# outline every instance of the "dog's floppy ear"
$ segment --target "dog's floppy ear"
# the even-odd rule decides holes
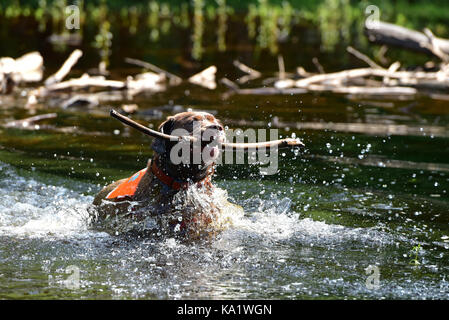
[[[173,128],[175,120],[174,121],[174,117],[168,117],[166,121],[161,124],[158,129],[160,131],[166,134],[170,134]]]
[[[152,149],[159,154],[161,154],[165,153],[166,149],[166,141],[158,138],[155,138],[155,139],[152,144]],[[173,117],[169,117],[169,118],[159,126],[158,130],[166,134],[170,134],[173,128],[174,122],[175,122]]]

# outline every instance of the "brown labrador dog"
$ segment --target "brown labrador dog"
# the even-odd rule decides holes
[[[179,146],[179,142],[156,138],[151,146],[155,152],[153,158],[148,161],[147,167],[129,178],[117,181],[107,186],[97,194],[93,202],[96,207],[95,221],[99,223],[112,222],[106,225],[111,229],[131,230],[130,225],[136,226],[137,222],[147,232],[158,234],[167,233],[191,237],[198,237],[205,233],[212,234],[223,228],[226,221],[220,219],[222,208],[216,205],[211,198],[215,188],[211,182],[214,171],[215,161],[219,155],[219,149],[217,144],[225,140],[224,128],[220,122],[211,114],[204,112],[183,112],[170,117],[160,125],[159,130],[165,134],[172,134],[178,130],[189,135],[200,134],[203,138],[196,151],[189,142],[190,161],[178,162],[181,158],[172,153],[173,148]],[[118,221],[125,216],[131,219],[132,223],[127,223],[125,227]],[[198,151],[209,156],[202,157],[195,164],[193,160]],[[204,139],[205,134],[209,136]]]
[[[198,238],[204,235],[213,235],[227,227],[235,214],[243,214],[242,208],[228,202],[226,192],[213,186],[212,179],[215,165],[222,147],[234,150],[247,150],[274,146],[280,147],[303,146],[298,139],[286,139],[260,143],[226,143],[223,125],[212,115],[205,112],[183,112],[170,117],[160,125],[158,132],[142,126],[112,110],[111,115],[129,125],[156,138],[152,145],[154,156],[148,162],[147,167],[128,178],[117,181],[107,186],[97,194],[93,202],[95,208],[93,221],[98,227],[107,231],[120,232],[134,232],[155,235],[167,234],[192,238]]]

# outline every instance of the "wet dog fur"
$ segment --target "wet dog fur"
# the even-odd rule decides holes
[[[154,217],[157,222],[157,232],[167,232],[190,237],[198,237],[205,233],[211,235],[223,226],[216,226],[220,218],[222,208],[217,207],[213,200],[209,200],[215,188],[212,182],[212,176],[214,172],[215,162],[205,162],[202,158],[200,164],[176,164],[172,162],[170,156],[172,149],[178,142],[156,138],[152,145],[154,156],[148,161],[147,170],[141,179],[133,196],[126,199],[106,199],[107,195],[127,179],[118,180],[102,189],[96,196],[93,203],[96,209],[95,222],[100,223],[106,220],[129,219],[136,221],[142,221],[149,216]],[[209,148],[210,142],[219,140],[224,141],[224,129],[220,121],[210,114],[205,112],[183,112],[170,117],[160,125],[158,130],[166,134],[171,134],[177,129],[183,129],[193,136],[196,123],[202,134],[206,130],[212,130],[213,134],[209,140],[201,143],[201,152],[206,147],[215,160],[220,149]],[[166,175],[178,181],[184,182],[184,187],[179,190],[175,190],[162,182],[152,171],[153,161],[157,166]],[[188,204],[189,193],[195,192],[209,203],[204,207],[199,207],[194,204]],[[190,159],[193,159],[193,149],[191,148],[191,155]]]

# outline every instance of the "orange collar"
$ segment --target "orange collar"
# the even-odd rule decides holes
[[[185,189],[189,186],[189,182],[179,182],[174,179],[174,178],[167,175],[156,165],[157,158],[156,158],[152,160],[151,170],[154,175],[163,183],[169,187],[175,190]]]

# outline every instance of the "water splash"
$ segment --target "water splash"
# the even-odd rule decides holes
[[[113,236],[89,228],[88,207],[94,198],[62,186],[62,179],[46,183],[36,174],[21,176],[17,170],[0,162],[0,178],[5,182],[0,189],[3,195],[0,201],[0,236],[2,242],[0,274],[9,274],[7,278],[0,276],[0,286],[5,288],[0,297],[24,296],[31,297],[72,297],[133,298],[169,299],[190,298],[301,298],[309,297],[426,298],[445,297],[448,282],[440,277],[446,266],[438,261],[445,258],[444,252],[435,253],[427,248],[420,253],[421,266],[412,270],[407,255],[409,238],[396,234],[381,224],[371,227],[343,226],[306,217],[304,212],[294,210],[295,198],[267,193],[253,196],[249,191],[246,199],[237,201],[245,209],[238,214],[232,210],[227,212],[232,218],[232,225],[212,240],[186,243],[172,237],[152,238]],[[72,264],[80,268],[80,289],[71,292],[63,288],[66,268]],[[380,290],[369,291],[365,286],[366,276],[364,269],[371,264],[379,265],[381,272]],[[207,205],[209,200],[195,190],[191,190],[187,197],[191,203],[200,206]],[[218,189],[212,198],[215,204],[226,201],[228,197],[226,190]],[[332,201],[350,201],[351,196],[331,193]],[[50,286],[47,279],[49,275],[56,280]],[[388,276],[391,271],[397,274],[393,277]],[[373,207],[368,202],[365,209]]]
[[[33,237],[47,237],[47,236],[59,238],[75,236],[78,237],[89,236],[87,206],[94,199],[90,196],[85,196],[61,186],[49,185],[39,182],[31,178],[25,178],[19,175],[15,169],[8,165],[0,163],[0,175],[4,183],[0,188],[2,196],[0,200],[0,235],[9,235]]]

